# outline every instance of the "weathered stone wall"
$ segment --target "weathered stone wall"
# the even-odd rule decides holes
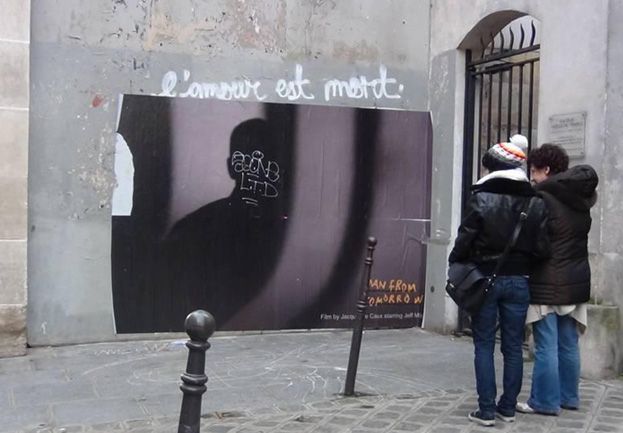
[[[606,118],[605,139],[603,145],[603,163],[599,188],[601,212],[601,245],[598,264],[593,273],[593,277],[598,283],[603,300],[619,306],[619,339],[618,348],[623,347],[623,232],[623,206],[621,198],[623,194],[623,69],[623,29],[620,24],[623,19],[623,3],[615,1],[609,1],[606,88],[607,95],[606,104]],[[618,356],[619,372],[623,371],[623,350],[619,349]]]
[[[481,0],[465,3],[448,0],[433,0],[431,17],[431,69],[429,86],[431,115],[433,119],[433,177],[431,228],[433,240],[428,250],[427,291],[425,325],[431,329],[448,330],[455,325],[456,309],[444,292],[445,262],[460,220],[460,179],[463,137],[465,61],[462,49],[477,48],[480,35],[486,40],[490,33],[494,34],[512,20],[524,15],[530,15],[540,21],[540,68],[538,144],[549,141],[548,119],[551,115],[586,111],[585,158],[571,160],[573,164],[588,163],[594,166],[600,175],[599,200],[592,212],[593,224],[588,243],[593,272],[593,296],[602,303],[623,307],[621,252],[621,211],[620,206],[621,148],[623,101],[621,84],[623,40],[618,23],[623,16],[623,7],[620,3],[603,0],[588,3],[580,0],[567,1],[507,0]],[[584,337],[595,340],[584,342],[585,347],[602,347],[608,352],[609,366],[589,375],[609,374],[621,368],[621,351],[612,355],[612,339],[601,338],[608,333],[619,332],[618,339],[622,342],[621,327],[612,330],[610,318],[608,330],[595,329]],[[608,317],[621,317],[608,312]],[[600,319],[592,324],[597,327]],[[591,315],[597,317],[594,308]]]
[[[25,353],[26,345],[26,305],[27,301],[26,282],[27,254],[27,175],[29,108],[29,50],[30,28],[30,2],[26,0],[8,0],[3,3],[0,18],[0,128],[3,132],[0,136],[0,344],[0,356],[17,355]]]
[[[156,94],[180,95],[191,87],[190,96],[202,96],[192,82],[215,83],[248,80],[261,85],[257,96],[252,92],[247,99],[274,102],[368,106],[426,110],[427,92],[429,21],[429,1],[319,0],[304,2],[292,0],[220,0],[216,1],[172,0],[69,0],[32,4],[32,92],[30,170],[29,342],[38,345],[115,339],[112,311],[110,263],[111,196],[114,185],[113,160],[119,93]],[[388,78],[395,79],[398,98],[352,97],[325,97],[325,84],[332,79],[346,80],[363,75],[372,81],[386,73]],[[306,96],[286,92],[287,81],[296,80],[308,80]]]

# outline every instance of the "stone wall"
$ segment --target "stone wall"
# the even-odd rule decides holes
[[[0,349],[0,356],[6,356],[24,354],[26,347],[26,305],[27,301],[26,282],[27,254],[27,177],[29,110],[29,51],[30,29],[30,2],[26,0],[7,0],[0,15],[0,128],[3,132],[0,137]]]
[[[606,77],[607,81],[606,121],[605,136],[603,148],[603,165],[599,189],[602,220],[600,225],[602,242],[597,266],[594,270],[593,277],[598,283],[602,300],[619,306],[618,348],[623,347],[623,315],[620,311],[623,307],[623,229],[623,205],[621,199],[623,195],[623,187],[621,181],[623,177],[623,83],[623,30],[619,24],[623,18],[623,3],[612,0],[609,4],[608,25],[607,65]],[[623,371],[623,350],[619,349],[618,358],[619,372]]]
[[[306,88],[317,97],[313,100],[298,98],[299,103],[427,110],[429,0],[380,2],[376,0],[325,1],[271,0],[220,0],[216,1],[170,0],[64,0],[61,5],[55,2],[34,2],[32,13],[32,92],[29,193],[31,234],[29,240],[29,342],[36,345],[109,340],[116,338],[112,310],[111,273],[111,197],[115,182],[113,165],[119,94],[153,94],[172,93],[168,85],[173,72],[179,82],[175,91],[186,90],[191,82],[227,82],[246,79],[261,82],[262,89],[274,89],[279,80],[294,80],[298,71],[311,82]],[[324,98],[322,83],[335,78],[345,80],[363,75],[371,78],[381,74],[381,65],[404,86],[400,99]],[[273,90],[266,92],[264,102],[297,102],[297,98],[281,97]]]
[[[530,15],[540,21],[540,71],[538,135],[537,145],[548,141],[550,134],[548,123],[551,115],[579,112],[586,112],[585,157],[572,160],[572,164],[588,163],[594,166],[600,175],[599,201],[592,211],[593,225],[588,241],[593,273],[592,290],[594,298],[607,305],[623,306],[621,251],[621,203],[620,198],[621,160],[623,93],[621,85],[623,40],[618,23],[623,16],[623,8],[620,3],[601,0],[588,3],[583,1],[481,0],[465,3],[448,0],[433,0],[431,17],[430,102],[434,139],[431,230],[433,238],[428,251],[429,262],[425,324],[428,328],[444,331],[451,330],[456,322],[456,309],[444,292],[445,262],[460,220],[460,179],[463,142],[463,125],[465,65],[464,50],[478,47],[480,36],[485,40],[509,22],[524,15]],[[608,352],[609,366],[587,372],[587,376],[610,375],[621,369],[621,350],[611,351],[622,344],[613,344],[612,332],[618,333],[613,340],[623,341],[622,326],[613,328],[610,318],[622,315],[608,314],[608,329],[595,329],[584,337],[583,347],[602,348]],[[594,320],[593,326],[598,327],[602,320]],[[583,31],[570,32],[571,28]],[[592,309],[595,318],[597,309]]]

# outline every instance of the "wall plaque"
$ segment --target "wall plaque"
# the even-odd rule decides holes
[[[583,158],[585,155],[585,140],[586,118],[586,112],[573,113],[553,115],[549,119],[549,142],[560,146],[566,150],[570,158]]]

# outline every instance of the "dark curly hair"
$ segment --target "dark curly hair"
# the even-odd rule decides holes
[[[565,150],[559,146],[549,143],[545,143],[539,147],[530,151],[527,161],[528,167],[533,166],[539,169],[549,166],[551,175],[566,171],[569,166],[569,158]]]

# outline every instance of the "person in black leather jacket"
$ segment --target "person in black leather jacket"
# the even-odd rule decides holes
[[[537,197],[522,167],[527,159],[522,149],[512,143],[500,143],[495,145],[483,156],[482,164],[490,173],[482,178],[474,185],[454,246],[449,257],[449,262],[468,261],[476,263],[482,272],[490,275],[517,225],[521,213],[531,200],[530,209],[515,246],[511,250],[480,310],[472,316],[472,330],[475,349],[475,370],[479,409],[469,414],[469,420],[485,426],[494,425],[496,417],[508,422],[514,421],[517,397],[521,389],[523,374],[522,346],[525,320],[529,302],[528,276],[536,261],[544,259],[550,253],[546,227],[547,212],[543,200]],[[501,350],[504,356],[503,393],[496,405],[496,390],[494,356],[496,324],[499,320],[501,334]]]
[[[588,256],[588,235],[591,225],[590,209],[596,203],[598,175],[590,165],[579,165],[568,169],[569,159],[565,151],[557,145],[544,144],[530,153],[528,162],[536,190],[546,203],[549,213],[548,227],[552,253],[551,257],[534,268],[530,277],[531,304],[528,310],[527,322],[532,324],[535,347],[535,360],[529,401],[516,405],[519,412],[557,415],[561,409],[579,409],[580,354],[578,344],[578,330],[583,332],[587,324],[587,302],[590,297],[591,273]]]

